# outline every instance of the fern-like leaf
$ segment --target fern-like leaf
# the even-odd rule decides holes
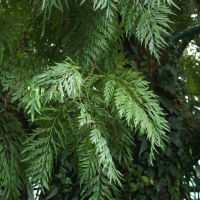
[[[156,100],[156,96],[150,91],[148,91],[148,83],[142,79],[141,74],[135,71],[123,69],[123,73],[121,73],[120,68],[118,72],[116,69],[116,77],[108,77],[107,82],[115,80],[116,89],[113,91],[110,89],[114,94],[112,100],[109,101],[111,106],[115,105],[120,119],[125,119],[129,127],[133,130],[139,130],[139,134],[147,134],[147,138],[150,140],[151,144],[151,163],[154,156],[154,150],[156,150],[156,146],[161,147],[163,150],[165,146],[163,141],[167,139],[165,132],[168,130],[166,119],[165,121],[163,113]],[[105,88],[108,88],[107,83],[106,81]],[[107,92],[108,98],[109,96],[109,92]]]

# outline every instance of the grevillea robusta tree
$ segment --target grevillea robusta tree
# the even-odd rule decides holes
[[[160,0],[81,0],[33,0],[29,1],[0,0],[0,162],[0,199],[36,199],[74,199],[103,200],[107,199],[148,200],[190,199],[190,192],[195,189],[188,183],[198,183],[198,171],[200,128],[199,98],[200,84],[199,80],[200,72],[198,55],[200,26],[199,25],[199,8],[198,1]],[[188,47],[193,48],[193,54],[188,54]]]

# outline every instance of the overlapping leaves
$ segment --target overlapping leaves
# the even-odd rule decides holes
[[[48,71],[34,77],[32,83],[28,89],[26,94],[22,99],[22,104],[27,108],[27,112],[31,114],[33,121],[33,117],[37,112],[36,122],[45,122],[45,124],[40,124],[33,135],[26,142],[27,146],[24,152],[29,155],[23,160],[27,162],[34,157],[40,165],[40,173],[37,172],[38,167],[33,164],[26,170],[34,183],[41,183],[47,188],[51,176],[53,159],[58,153],[59,149],[67,145],[67,140],[63,136],[75,131],[79,136],[78,142],[74,149],[78,149],[77,159],[79,160],[79,173],[80,184],[85,185],[82,193],[84,198],[93,195],[102,199],[106,194],[102,192],[101,184],[108,184],[121,185],[120,179],[121,175],[116,168],[110,150],[110,146],[112,139],[112,134],[107,127],[112,127],[112,119],[115,118],[125,124],[124,130],[118,135],[126,133],[127,135],[125,143],[128,144],[130,139],[129,132],[136,132],[140,135],[146,134],[148,139],[151,143],[151,160],[157,147],[164,148],[165,133],[168,129],[162,111],[155,100],[155,96],[152,92],[148,90],[148,83],[144,80],[139,72],[118,67],[112,71],[112,74],[108,75],[90,74],[84,83],[81,74],[80,76],[79,68],[69,63],[61,63],[53,67]],[[48,115],[43,115],[46,109],[42,108],[45,104],[51,110],[50,106],[56,104],[61,106],[59,113],[65,113],[65,117],[61,121],[55,114]],[[68,127],[61,124],[72,115],[75,119],[75,126]],[[71,104],[73,112],[66,109],[64,105]],[[130,154],[127,146],[127,153],[125,157],[126,162]],[[99,196],[94,191],[99,190]],[[121,63],[128,63],[121,59]],[[107,191],[108,196],[111,194]],[[90,162],[87,158],[90,157]],[[76,125],[76,132],[74,129]]]
[[[52,99],[62,102],[72,99],[78,98],[81,94],[81,88],[83,80],[79,72],[78,71],[79,67],[78,67],[69,61],[70,62],[58,63],[47,71],[34,77],[30,85],[31,86],[28,86],[26,95],[22,98],[21,106],[25,106],[26,111],[31,114],[32,120],[34,119],[34,115],[35,111],[39,113],[40,113],[40,109],[42,105],[44,105]]]
[[[83,199],[112,199],[113,188],[121,185],[121,175],[118,170],[116,163],[125,160],[127,165],[131,162],[130,144],[134,131],[140,135],[146,135],[151,143],[151,157],[156,146],[164,148],[165,132],[167,128],[164,116],[155,99],[155,95],[149,91],[147,83],[137,71],[127,70],[124,66],[128,63],[124,59],[124,54],[119,54],[123,49],[122,40],[135,30],[138,40],[148,46],[151,53],[158,57],[159,48],[163,48],[166,44],[163,39],[163,31],[166,35],[169,22],[167,15],[172,13],[161,1],[118,1],[110,0],[78,1],[44,0],[42,1],[31,1],[27,10],[31,10],[31,14],[25,17],[25,24],[20,25],[16,37],[12,34],[6,39],[9,45],[1,41],[1,60],[5,58],[5,47],[9,49],[9,58],[3,64],[1,82],[3,89],[14,102],[27,114],[25,118],[29,125],[29,117],[34,123],[34,127],[23,144],[23,154],[20,154],[21,146],[15,151],[17,145],[23,143],[17,139],[23,134],[18,130],[19,136],[12,137],[9,133],[9,128],[5,131],[6,135],[1,134],[1,158],[7,162],[1,165],[2,171],[0,175],[4,182],[0,185],[6,188],[4,192],[8,196],[12,191],[19,196],[18,189],[14,189],[18,181],[21,187],[20,171],[18,155],[24,155],[23,163],[26,168],[26,180],[48,189],[52,176],[54,164],[59,155],[64,156],[63,160],[68,159],[79,179],[82,189],[81,194]],[[79,62],[80,67],[70,59],[60,62],[49,68],[43,67],[59,60],[59,55],[61,60],[68,56]],[[13,124],[2,121],[3,126],[13,127]],[[44,15],[42,23],[39,15],[34,15],[38,11]],[[19,14],[17,22],[24,23]],[[45,52],[42,59],[37,52]],[[13,150],[10,154],[4,151],[9,148]],[[118,161],[113,157],[114,151],[118,156]],[[123,27],[128,34],[123,36]],[[47,24],[49,32],[44,31]],[[43,39],[41,41],[38,35],[42,35]],[[56,13],[50,15],[57,8]],[[8,166],[4,170],[2,166]],[[7,168],[12,170],[10,174]],[[167,4],[173,1],[168,0]],[[23,5],[18,8],[23,9]],[[90,72],[92,66],[94,70]],[[13,181],[11,185],[8,181]],[[13,178],[9,177],[14,174]],[[27,77],[23,76],[27,73]]]
[[[117,110],[120,119],[126,119],[127,125],[134,129],[139,130],[139,134],[147,134],[147,138],[151,141],[151,156],[153,156],[153,150],[155,150],[155,146],[160,146],[158,147],[164,148],[164,142],[167,138],[165,133],[168,129],[163,113],[161,109],[158,105],[156,101],[156,96],[152,92],[148,91],[148,83],[142,79],[140,73],[131,70],[127,70],[123,69],[124,73],[116,70],[115,76],[108,76],[108,80],[105,85],[104,92],[105,102],[107,105],[111,105],[111,107],[115,106]]]
[[[159,1],[143,1],[145,2],[134,0],[135,1],[128,0],[126,1],[121,2],[121,8],[122,20],[124,24],[125,29],[128,36],[132,35],[135,31],[136,29],[136,35],[139,41],[149,48],[151,54],[153,55],[159,60],[159,54],[160,49],[165,48],[167,45],[166,41],[165,43],[164,35],[169,35],[170,23],[170,19],[169,21],[168,15],[172,13],[168,7],[166,5]],[[168,1],[169,4],[174,2]]]

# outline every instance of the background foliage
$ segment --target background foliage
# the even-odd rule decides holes
[[[72,200],[83,199],[116,199],[154,200],[191,199],[190,191],[195,191],[190,182],[198,186],[199,180],[199,137],[200,123],[199,100],[200,96],[199,69],[199,1],[165,0],[126,0],[122,1],[110,0],[93,0],[83,1],[60,0],[26,1],[0,0],[0,97],[0,199],[67,199]],[[188,54],[187,47],[193,48],[193,54]]]

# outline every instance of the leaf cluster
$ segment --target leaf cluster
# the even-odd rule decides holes
[[[155,153],[165,149],[166,134],[169,130],[165,116],[157,101],[158,97],[149,88],[149,84],[138,70],[131,68],[130,62],[126,57],[123,45],[124,40],[133,35],[158,59],[160,48],[167,46],[163,36],[168,33],[170,21],[168,17],[171,12],[168,6],[173,5],[173,1],[124,1],[106,0],[74,1],[48,0],[27,2],[20,0],[16,5],[16,11],[9,0],[6,9],[0,1],[0,23],[7,19],[4,33],[0,40],[0,45],[3,50],[0,53],[1,63],[0,81],[1,95],[0,106],[2,114],[0,128],[0,172],[0,189],[6,197],[20,196],[20,192],[26,184],[30,199],[32,187],[37,187],[43,191],[51,190],[50,197],[57,194],[59,188],[61,194],[67,198],[72,198],[78,196],[82,199],[114,199],[122,188],[127,174],[131,171],[134,157],[133,149],[139,148],[139,144],[133,145],[135,137],[144,138],[149,150],[148,155],[144,158],[152,165]],[[142,174],[140,181],[146,183],[148,178]],[[56,187],[51,185],[56,180]],[[140,155],[146,150],[142,149]]]

